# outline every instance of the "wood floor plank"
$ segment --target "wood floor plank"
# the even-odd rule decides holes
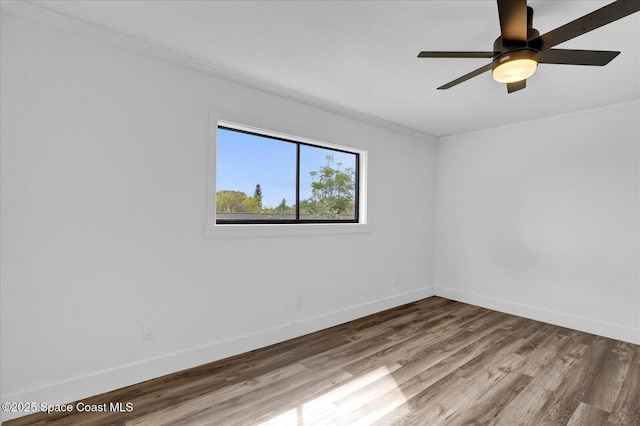
[[[569,338],[562,344],[557,353],[548,365],[542,368],[540,372],[535,376],[532,382],[534,385],[543,387],[549,390],[553,391],[561,384],[572,367],[582,359],[589,346]]]
[[[640,349],[636,346],[635,354],[630,365],[623,383],[609,418],[609,423],[616,425],[640,425]]]
[[[456,374],[462,377],[469,378],[483,371],[488,370],[497,365],[501,368],[513,368],[512,363],[508,362],[517,357],[518,365],[523,365],[526,361],[525,357],[519,354],[514,351],[523,344],[523,340],[509,334],[505,339],[501,340],[500,346],[491,348],[488,348],[473,359],[456,370]],[[514,368],[519,368],[519,366]]]
[[[515,336],[525,339],[526,343],[516,351],[522,355],[526,355],[537,350],[547,342],[547,341],[553,334],[557,334],[555,327],[549,324],[543,324],[536,321],[530,321],[524,325],[524,326],[512,333]]]
[[[575,362],[568,363],[569,369],[562,375],[562,379],[535,419],[535,423],[539,425],[554,424],[567,424],[572,415],[579,405],[586,392],[600,372],[610,349],[612,340],[598,337],[587,349],[579,358],[575,358]]]
[[[454,353],[482,337],[482,334],[462,328],[453,328],[450,332],[445,334],[438,341],[413,351],[408,352],[397,358],[394,361],[402,365],[418,362],[422,364],[432,365],[438,362],[447,356]],[[492,320],[485,324],[484,331],[491,332],[501,328],[501,323],[502,317],[496,317],[492,315],[488,315],[478,319],[479,321],[488,319]]]
[[[521,372],[535,378],[543,369],[547,369],[554,359],[556,359],[561,348],[563,348],[565,343],[569,338],[565,335],[556,333],[551,333],[547,338],[541,341],[537,348],[531,349],[527,349],[525,353],[519,350],[516,352],[527,356],[527,362],[521,368]]]
[[[405,401],[397,386],[397,382],[393,379],[393,373],[402,367],[396,364],[388,367],[380,367],[365,374],[360,375],[352,380],[346,386],[340,386],[335,390],[312,400],[304,406],[305,422],[312,424],[368,424],[375,419],[394,409],[400,404],[396,402],[396,395]],[[374,408],[354,418],[351,414],[361,406],[370,406]],[[388,397],[390,392],[394,398]]]
[[[511,426],[532,425],[536,425],[533,421],[552,394],[552,392],[542,387],[534,385],[530,382],[516,397],[511,400],[499,414],[497,418],[490,420],[488,424],[493,425],[507,425]]]
[[[601,425],[606,425],[609,417],[609,413],[592,406],[584,403],[580,403],[567,424],[569,426]]]
[[[406,340],[348,364],[342,367],[353,375],[376,364],[390,362],[406,365],[418,360],[424,365],[429,365],[429,361],[425,357],[433,360],[432,364],[436,363],[445,356],[444,354],[464,345],[465,339],[471,337],[472,341],[479,339],[484,335],[473,332],[461,327],[454,327],[448,330],[435,327],[424,332],[414,336]],[[475,320],[480,324],[483,324],[485,334],[499,327],[501,316],[488,314]],[[448,340],[442,338],[446,332]],[[456,339],[462,338],[456,346]]]
[[[134,411],[126,413],[95,413],[37,414],[2,423],[7,426],[158,425],[365,425],[461,425],[465,424],[518,425],[640,425],[640,346],[630,344],[437,297],[431,297],[287,341],[83,400],[87,405],[114,402],[133,403]]]
[[[512,334],[518,337],[529,340],[530,344],[535,345],[536,341],[532,336],[538,336],[538,340],[542,339],[550,333],[556,331],[554,326],[537,321],[533,320],[527,320],[521,324],[518,328],[512,331]]]
[[[467,380],[451,373],[424,389],[414,396],[410,398],[403,404],[372,424],[384,426],[391,425],[416,424],[421,421],[424,425],[432,424],[439,418],[448,414],[446,407],[440,403],[449,396],[459,393],[460,388],[464,390]]]
[[[424,390],[453,373],[463,365],[477,357],[479,353],[486,353],[487,348],[499,345],[501,341],[509,337],[499,329],[481,337],[475,341],[451,354],[439,357],[439,361],[433,365],[434,359],[428,358],[427,363],[420,360],[406,364],[392,374],[393,379],[397,385],[397,389],[392,390],[381,396],[380,401],[371,402],[360,407],[349,415],[345,424],[354,423],[363,418],[371,418],[378,419],[387,415],[394,410],[405,411],[401,406]]]
[[[617,398],[629,368],[632,359],[636,349],[635,346],[625,342],[616,342],[606,358],[603,366],[600,372],[592,384],[587,390],[583,400],[584,403],[604,411],[610,413]]]
[[[145,416],[140,416],[128,424],[135,425],[145,425],[165,423],[169,424],[181,420],[185,412],[195,411],[204,407],[215,405],[219,407],[231,400],[233,405],[238,402],[247,392],[248,387],[257,395],[274,392],[278,389],[279,384],[288,383],[293,379],[303,381],[307,378],[315,377],[315,373],[310,373],[308,369],[300,364],[292,364],[251,380],[251,382],[241,382],[214,390],[191,398],[183,402],[172,403]]]
[[[441,403],[446,408],[447,414],[434,419],[433,425],[443,424],[441,425],[456,424],[452,419],[457,413],[467,413],[474,414],[474,418],[482,413],[476,412],[472,413],[469,409],[471,405],[480,401],[486,401],[491,398],[497,399],[496,395],[489,396],[492,390],[503,389],[503,390],[510,389],[515,385],[519,392],[531,379],[517,373],[512,373],[509,367],[504,368],[497,366],[490,370],[486,370],[468,378],[466,385],[466,392],[458,392],[443,399]],[[502,393],[501,396],[508,400],[511,396],[507,397]],[[513,362],[517,364],[520,360],[512,359]],[[519,354],[514,357],[519,358]],[[516,386],[514,382],[519,382]]]
[[[460,425],[473,424],[488,424],[495,420],[504,409],[530,382],[532,378],[528,376],[518,373],[511,373],[480,397],[475,397],[464,406],[459,407],[454,413],[444,419],[446,424],[456,424]]]
[[[182,406],[176,413],[176,407],[170,407],[147,416],[129,424],[138,426],[171,425],[184,422],[191,424],[201,424],[214,420],[223,424],[248,424],[270,414],[275,415],[290,409],[307,394],[311,395],[316,392],[330,388],[337,383],[345,382],[350,379],[351,375],[341,370],[328,370],[321,373],[316,372],[298,375],[295,380],[283,381],[270,386],[257,389],[250,387],[245,389],[246,391],[232,398],[219,400],[213,395],[208,395],[198,400],[192,401],[192,405],[185,411]]]
[[[558,327],[558,333],[563,334],[577,342],[582,343],[586,345],[591,345],[598,336],[593,334],[587,333],[581,331],[569,329],[562,327]]]

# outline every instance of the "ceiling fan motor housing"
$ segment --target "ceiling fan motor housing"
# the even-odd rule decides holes
[[[501,37],[497,38],[494,43],[494,55],[492,59],[492,72],[495,80],[504,83],[512,83],[525,79],[534,73],[537,67],[538,61],[538,54],[541,47],[539,40],[539,32],[532,27],[533,10],[527,6],[527,41],[519,41],[505,40]],[[523,74],[527,77],[522,78]]]

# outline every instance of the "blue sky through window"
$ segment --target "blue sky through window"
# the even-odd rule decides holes
[[[262,193],[263,207],[277,207],[284,197],[288,206],[295,204],[296,173],[296,144],[267,137],[219,128],[217,134],[216,191],[227,190],[244,192],[248,196],[253,196],[256,184],[260,184]],[[315,146],[301,145],[301,165],[300,200],[311,197],[311,185],[312,179],[308,172],[318,170],[327,163],[326,157],[329,153],[334,156],[333,168],[337,167],[337,163],[342,163],[340,169],[351,167],[355,169],[356,155]]]

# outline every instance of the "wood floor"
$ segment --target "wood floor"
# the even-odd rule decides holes
[[[85,425],[96,424],[154,425],[253,425],[258,424],[281,425],[436,425],[489,424],[510,425],[640,425],[640,350],[639,346],[472,306],[436,297],[432,297],[286,342],[122,389],[83,401],[87,404],[133,403],[133,411],[126,413],[73,413],[67,416],[38,414],[4,423],[8,425]]]

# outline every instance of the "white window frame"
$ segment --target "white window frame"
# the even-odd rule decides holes
[[[371,227],[367,220],[367,160],[368,152],[362,149],[323,142],[303,137],[290,135],[279,131],[266,130],[257,126],[245,124],[249,121],[240,117],[235,117],[230,114],[212,110],[209,115],[208,178],[207,185],[206,220],[204,228],[204,238],[248,238],[338,234],[367,233],[371,231]],[[267,136],[290,140],[325,148],[354,152],[358,154],[359,161],[358,168],[359,179],[358,198],[359,206],[358,223],[298,223],[276,224],[216,224],[216,208],[215,204],[217,136],[218,126],[222,126]]]

